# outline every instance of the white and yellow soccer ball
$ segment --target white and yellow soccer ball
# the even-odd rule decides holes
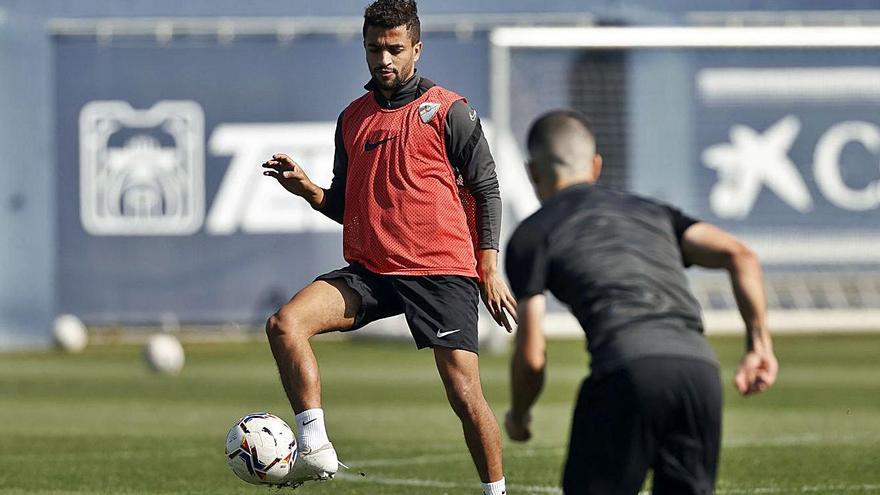
[[[295,437],[289,425],[277,416],[262,411],[241,417],[230,429],[226,439],[225,451],[228,464],[236,476],[246,482],[253,484],[279,485],[285,483],[285,478],[289,473],[296,459],[297,449]]]

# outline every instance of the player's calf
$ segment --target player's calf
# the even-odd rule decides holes
[[[476,354],[468,351],[435,347],[434,351],[437,367],[445,388],[450,405],[461,421],[466,443],[481,479],[484,494],[499,495],[506,493],[502,467],[500,432],[497,422],[482,392],[479,376],[478,358]]]

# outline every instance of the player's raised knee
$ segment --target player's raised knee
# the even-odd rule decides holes
[[[299,336],[309,337],[305,331],[304,325],[297,319],[293,311],[288,310],[281,308],[278,312],[274,313],[267,321],[266,326],[266,333],[269,338]]]
[[[281,321],[277,312],[267,319],[265,327],[267,335],[270,339],[274,337],[280,336],[283,332],[281,325]]]

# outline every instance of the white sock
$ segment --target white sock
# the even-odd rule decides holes
[[[481,483],[484,495],[506,495],[505,477],[503,477],[498,481],[487,483]]]
[[[324,420],[324,413],[322,408],[313,408],[296,414],[298,451],[306,451],[318,448],[329,443]]]

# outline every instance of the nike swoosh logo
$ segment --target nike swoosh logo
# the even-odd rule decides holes
[[[315,419],[312,419],[303,423],[303,426],[309,425],[311,423],[315,421],[317,421],[318,418],[313,418]]]
[[[460,329],[456,329],[449,331],[443,332],[439,330],[437,332],[437,336],[438,338],[442,338],[451,334],[455,333],[460,332]]]
[[[370,141],[365,142],[364,147],[364,151],[370,151],[375,149],[381,145],[392,140],[396,138],[396,135],[378,141],[373,143],[369,142]]]

